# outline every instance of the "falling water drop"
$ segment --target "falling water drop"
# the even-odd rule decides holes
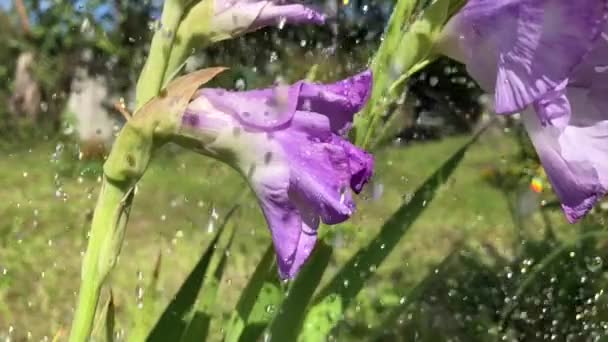
[[[215,231],[217,220],[219,216],[215,207],[213,206],[212,205],[211,210],[209,217],[209,220],[207,226],[207,233],[211,234],[212,233]]]
[[[589,271],[594,272],[601,270],[603,265],[603,261],[601,257],[600,256],[596,256],[586,260],[586,264]]]

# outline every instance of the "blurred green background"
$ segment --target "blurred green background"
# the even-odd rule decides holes
[[[493,341],[500,335],[513,340],[593,341],[607,335],[608,315],[603,289],[606,285],[606,204],[600,204],[582,224],[567,225],[517,119],[495,121],[470,149],[458,169],[376,274],[328,339],[332,340],[425,341]],[[99,186],[103,159],[122,120],[112,105],[121,100],[129,107],[134,81],[141,68],[160,1],[0,1],[0,137],[0,338],[8,341],[64,339],[74,308],[83,252]],[[140,184],[120,260],[111,280],[118,322],[117,339],[125,338],[141,305],[143,290],[160,264],[156,303],[149,310],[160,315],[209,242],[219,223],[247,186],[229,167],[171,145],[163,147]],[[461,66],[442,58],[415,75],[408,83],[407,97],[387,118],[386,136],[375,152],[377,169],[373,181],[359,198],[357,214],[349,222],[332,228],[329,241],[338,251],[331,263],[327,278],[353,253],[368,242],[381,225],[437,167],[469,139],[469,135],[492,116],[485,112],[483,95]],[[280,79],[291,81],[305,77],[315,64],[318,81],[333,81],[364,68],[377,47],[393,3],[362,1],[317,3],[336,12],[328,27],[268,28],[213,47],[190,58],[187,68],[217,65],[230,65],[232,70],[214,82],[214,86],[243,89],[267,86]],[[247,196],[232,222],[237,228],[222,281],[211,335],[217,341],[222,339],[222,327],[269,242],[269,233],[253,195],[246,189]],[[543,185],[540,194],[529,187],[533,180]]]

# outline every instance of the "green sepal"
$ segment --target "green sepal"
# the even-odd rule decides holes
[[[107,178],[115,182],[122,183],[127,182],[132,183],[137,181],[143,174],[149,163],[154,148],[164,143],[177,132],[182,115],[195,92],[202,85],[209,81],[226,68],[220,67],[204,69],[179,77],[168,85],[160,94],[149,101],[139,110],[134,114],[133,118],[126,123],[117,139],[111,152],[104,166],[104,172]]]

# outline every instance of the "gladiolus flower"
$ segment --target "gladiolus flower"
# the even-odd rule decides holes
[[[494,92],[495,111],[500,115],[521,112],[524,123],[568,220],[574,222],[583,217],[608,190],[608,103],[606,99],[608,48],[607,32],[608,0],[470,0],[446,25],[439,43],[439,51],[465,64],[469,72],[487,92]]]
[[[293,4],[279,3],[279,1],[257,0],[214,0],[214,14],[211,21],[210,30],[216,34],[210,34],[211,37],[217,37],[223,39],[259,29],[266,26],[282,26],[287,23],[292,24],[323,24],[326,16],[308,6],[300,4]]]
[[[344,137],[351,125],[354,116],[365,104],[371,91],[372,72],[366,71],[352,77],[333,84],[324,85],[301,81],[289,86],[277,86],[269,89],[235,92],[218,89],[203,89],[198,91],[182,116],[180,135],[196,142],[200,152],[229,164],[245,177],[256,194],[272,235],[280,274],[284,278],[293,278],[310,255],[314,247],[320,222],[331,225],[345,221],[353,214],[355,207],[351,192],[359,193],[373,174],[373,159],[371,155],[353,145]]]

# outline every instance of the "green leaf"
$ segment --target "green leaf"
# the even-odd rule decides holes
[[[174,298],[166,308],[148,336],[147,341],[179,341],[188,325],[188,318],[191,314],[198,296],[203,284],[203,280],[216,249],[216,245],[227,223],[238,207],[236,204],[228,213],[219,228],[217,233],[180,288]]]
[[[227,260],[227,251],[230,247],[234,236],[234,225],[230,225],[229,233],[224,233],[229,235],[227,243],[217,249],[212,261],[208,271],[207,272],[212,274],[205,276],[204,289],[199,295],[197,308],[182,337],[181,341],[186,342],[205,341],[208,335],[211,319],[213,315],[213,309],[215,305],[219,288]]]
[[[276,267],[274,267],[274,249],[271,243],[267,249],[242,293],[236,306],[236,309],[231,318],[229,326],[226,333],[225,342],[249,341],[254,340],[261,335],[271,318],[271,314],[275,313],[275,308],[280,304],[283,299],[283,294],[280,288],[276,273]]]
[[[379,325],[380,329],[372,334],[377,337],[371,340],[380,340],[385,331],[398,325],[399,318],[415,304],[427,290],[430,287],[439,279],[443,279],[445,270],[460,254],[461,250],[461,246],[456,246],[437,266],[432,268],[434,270],[428,273],[423,279],[410,289],[404,297],[403,301],[400,300],[399,304],[391,309],[389,311]]]
[[[258,340],[271,321],[281,303],[284,299],[285,295],[284,291],[281,286],[278,277],[276,267],[272,270],[274,278],[272,280],[265,282],[260,292],[260,298],[255,303],[250,316],[244,329],[239,339],[240,342],[256,341]]]
[[[369,279],[373,276],[376,269],[396,246],[415,221],[426,208],[434,198],[438,188],[445,183],[461,161],[469,147],[474,143],[483,131],[483,129],[457,151],[418,188],[410,202],[404,204],[384,223],[376,237],[365,247],[359,250],[340,270],[319,294],[305,321],[305,329],[299,339],[305,341],[315,341],[324,340],[331,330],[343,316],[345,311]]]
[[[305,316],[306,309],[329,263],[332,253],[332,248],[323,242],[319,242],[316,247],[312,256],[291,286],[286,297],[271,324],[268,330],[265,340],[270,341],[295,341],[302,327],[302,322]]]
[[[158,289],[157,289],[162,257],[162,253],[159,251],[158,255],[153,268],[152,277],[150,281],[144,289],[143,296],[139,305],[136,309],[134,320],[135,323],[131,331],[127,340],[132,341],[140,341],[145,339],[149,330],[154,324],[155,320],[156,308],[158,300]]]
[[[105,329],[106,341],[110,342],[114,341],[115,321],[115,308],[113,294],[110,290],[110,295],[107,308]]]
[[[108,298],[106,302],[103,306],[94,325],[91,335],[93,336],[93,339],[97,339],[104,340],[108,342],[114,341],[115,321],[115,308],[112,290],[110,289]],[[102,330],[104,331],[102,336]]]

